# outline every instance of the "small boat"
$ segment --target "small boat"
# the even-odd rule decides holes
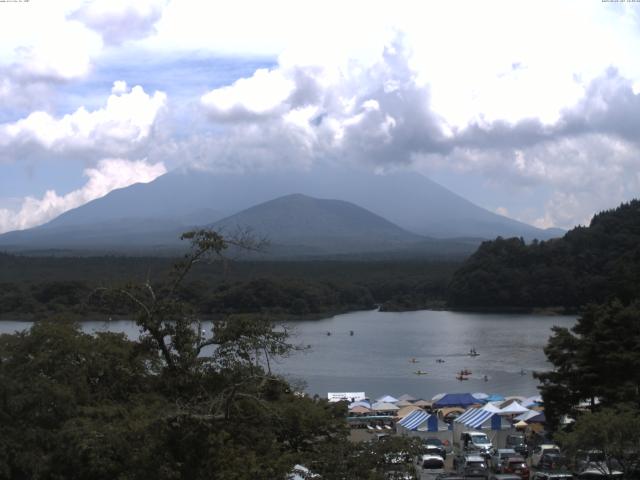
[[[326,335],[329,336],[331,336],[331,332],[329,331],[327,331]]]
[[[467,376],[472,374],[473,373],[469,370],[465,368],[466,369],[464,369],[460,371],[460,375]]]
[[[468,355],[474,357],[479,356],[479,352],[478,354],[475,348],[471,348]]]
[[[428,374],[428,372],[420,370],[416,370],[418,371],[413,372],[414,374],[419,375],[424,375]]]
[[[436,358],[436,363],[445,363],[445,360],[438,358],[437,360]]]
[[[465,380],[469,380],[469,378],[468,377],[464,375],[458,374],[456,377],[457,380],[461,381]]]
[[[352,330],[350,330],[350,336],[353,336],[354,335],[354,331]]]
[[[419,360],[415,359],[417,358],[412,358],[408,361],[410,361],[410,363],[419,363]]]

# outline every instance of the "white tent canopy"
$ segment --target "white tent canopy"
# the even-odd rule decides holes
[[[397,399],[400,401],[404,401],[413,402],[417,400],[416,398],[408,394],[403,394]]]
[[[386,395],[377,399],[377,402],[384,402],[391,403],[395,403],[399,401],[398,399],[390,395]]]
[[[499,407],[492,403],[488,403],[482,407],[482,411],[483,410],[493,413],[501,413],[502,411]]]
[[[530,410],[528,411],[523,413],[514,418],[517,420],[520,421],[526,421],[532,418],[540,413],[541,412]]]
[[[392,403],[379,401],[379,402],[374,403],[371,408],[375,411],[398,411],[399,407],[393,404]]]
[[[529,411],[529,409],[528,409],[522,405],[517,401],[513,401],[508,405],[500,410],[500,413],[504,415],[514,414],[521,414]]]

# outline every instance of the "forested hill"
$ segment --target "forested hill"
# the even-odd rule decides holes
[[[522,307],[526,308],[543,307],[562,307],[572,310],[591,302],[601,302],[614,297],[626,301],[640,296],[640,200],[634,200],[613,210],[605,211],[595,215],[588,227],[577,227],[570,231],[562,238],[528,244],[521,239],[513,238],[484,242],[454,275],[450,284],[448,302],[451,307],[466,308]]]

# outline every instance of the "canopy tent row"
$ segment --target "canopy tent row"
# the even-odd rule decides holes
[[[420,407],[413,405],[410,405],[403,407],[396,413],[396,417],[399,418],[403,418],[415,411],[423,411]]]
[[[500,409],[500,413],[503,414],[520,414],[525,413],[529,411],[529,409],[520,404],[517,400],[510,403],[506,406]]]
[[[498,413],[489,411],[482,408],[478,408],[476,409],[468,409],[465,413],[454,420],[454,422],[462,424],[473,429],[481,427],[487,420],[492,419],[491,424],[491,429],[500,429],[502,421]]]
[[[479,404],[483,402],[481,402],[469,393],[449,393],[434,401],[433,407],[437,408],[458,406],[463,407],[467,407],[475,404]]]
[[[396,423],[396,426],[399,432],[403,433],[407,433],[411,431],[416,432],[445,432],[449,430],[449,426],[440,420],[436,414],[430,414],[422,410],[415,410]]]
[[[385,395],[377,399],[377,402],[394,403],[398,402],[400,400],[390,395]]]
[[[372,410],[373,410],[377,412],[381,411],[385,411],[394,412],[399,410],[400,408],[396,405],[395,404],[383,401],[378,401],[371,406]]]

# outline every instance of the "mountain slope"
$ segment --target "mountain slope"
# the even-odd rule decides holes
[[[402,229],[381,217],[354,204],[339,200],[316,199],[302,194],[292,194],[257,205],[212,224],[213,229],[230,232],[237,228],[250,228],[256,235],[267,237],[273,246],[290,246],[307,247],[309,252],[334,254],[351,252],[392,250],[410,245],[415,245],[425,240],[425,238]]]
[[[190,170],[170,172],[147,184],[138,184],[112,192],[104,197],[65,213],[43,226],[19,233],[0,235],[0,246],[27,246],[31,248],[65,248],[70,245],[76,248],[83,236],[92,239],[109,237],[109,231],[120,232],[104,244],[129,244],[129,238],[136,238],[140,246],[175,242],[175,232],[188,226],[210,224],[261,203],[296,192],[318,198],[332,198],[354,203],[413,233],[436,238],[466,237],[487,238],[521,236],[526,239],[550,237],[548,232],[488,211],[468,201],[421,175],[413,172],[396,172],[380,175],[365,170],[336,167],[315,167],[307,171],[296,170],[271,172],[217,173]],[[144,224],[149,221],[167,224],[164,232],[153,230],[153,235],[148,235],[149,230]]]
[[[334,198],[354,203],[379,215],[407,230],[423,235],[440,238],[461,237],[474,237],[493,238],[499,235],[541,239],[549,237],[545,231],[483,209],[416,172],[393,172],[379,175],[365,170],[336,167],[315,167],[307,171],[292,171],[229,173],[210,173],[192,170],[171,172],[147,184],[139,184],[112,192],[106,196],[64,214],[50,222],[51,226],[82,224],[100,219],[114,219],[126,217],[145,218],[179,217],[205,207],[214,210],[225,216],[234,214],[242,210],[278,197],[298,192],[317,198]]]
[[[500,239],[482,244],[479,248],[454,275],[449,288],[449,304],[456,307],[563,307],[572,310],[592,302],[599,303],[614,297],[626,302],[640,297],[640,200],[635,200],[616,209],[596,214],[588,227],[578,227],[566,233],[563,238],[527,245],[517,239]]]

